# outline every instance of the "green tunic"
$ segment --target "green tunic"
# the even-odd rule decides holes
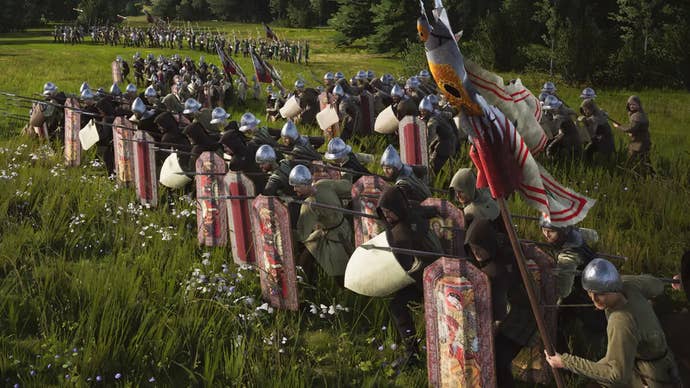
[[[623,276],[623,293],[628,300],[622,307],[615,309],[605,309],[608,321],[607,332],[608,345],[606,355],[601,360],[594,362],[569,354],[562,354],[563,365],[569,370],[611,387],[668,387],[679,386],[678,371],[672,354],[668,348],[663,331],[648,299],[662,294],[664,285],[659,279],[646,275],[639,276]]]
[[[336,211],[303,204],[301,208],[296,231],[297,237],[305,246],[325,271],[331,276],[339,276],[344,275],[348,260],[354,250],[352,229],[344,214]],[[314,183],[315,193],[304,201],[318,203],[333,206],[342,207],[342,199],[350,199],[352,184],[345,180],[333,180],[325,179]]]

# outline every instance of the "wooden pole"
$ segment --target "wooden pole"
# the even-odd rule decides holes
[[[526,260],[512,222],[511,216],[507,206],[505,198],[497,198],[506,230],[509,236],[511,244],[528,297],[532,311],[536,321],[538,330],[541,338],[548,354],[555,355],[555,348],[548,334],[546,326],[543,317],[543,312],[538,303],[531,278],[526,267]],[[564,388],[565,386],[562,376],[557,368],[551,368],[555,381],[558,388]]]

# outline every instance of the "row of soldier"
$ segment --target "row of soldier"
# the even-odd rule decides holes
[[[250,113],[244,114],[239,123],[227,122],[228,114],[221,108],[203,110],[196,100],[187,100],[180,116],[163,108],[147,107],[142,97],[136,97],[129,107],[115,97],[105,95],[98,98],[87,87],[81,92],[83,121],[95,119],[99,128],[99,152],[104,158],[109,169],[114,169],[114,156],[109,156],[115,127],[108,126],[117,116],[124,117],[131,114],[122,127],[145,133],[163,154],[157,159],[169,158],[165,149],[176,152],[185,167],[177,173],[208,174],[203,164],[221,160],[221,172],[228,170],[243,173],[252,183],[252,195],[279,196],[288,202],[291,235],[295,241],[293,254],[310,282],[316,281],[316,262],[328,274],[347,286],[346,269],[356,246],[352,218],[346,216],[353,192],[352,186],[365,177],[370,186],[377,186],[375,178],[362,163],[366,155],[356,155],[343,139],[336,137],[329,140],[324,156],[315,151],[325,140],[301,135],[292,121],[288,121],[280,131],[261,126],[260,120]],[[499,322],[494,339],[497,383],[501,386],[512,385],[511,362],[522,348],[531,346],[536,330],[523,290],[514,269],[514,260],[498,218],[498,208],[485,190],[476,189],[476,178],[470,169],[462,169],[455,174],[449,187],[465,213],[452,233],[465,233],[464,244],[453,246],[444,227],[429,221],[440,216],[439,207],[428,206],[432,191],[426,184],[428,171],[424,168],[404,163],[394,147],[390,145],[381,157],[382,177],[391,185],[378,183],[378,195],[358,210],[369,209],[369,216],[376,210],[377,222],[368,230],[367,239],[384,229],[389,246],[409,250],[393,254],[413,283],[395,292],[390,306],[395,324],[406,348],[405,355],[397,361],[396,366],[408,365],[418,359],[418,338],[408,306],[409,301],[422,300],[422,272],[442,255],[463,255],[466,248],[473,263],[490,278],[493,318]],[[588,244],[588,234],[576,227],[560,228],[542,220],[542,229],[555,258],[556,296],[566,304],[588,300],[586,293],[574,280],[576,271],[583,269],[596,256]],[[217,189],[225,183],[221,180],[201,178],[196,182],[211,182],[211,186],[197,190],[197,199],[201,201],[199,216],[199,241],[217,233],[214,208],[228,191]],[[560,309],[561,335],[576,321],[582,322],[590,334],[603,335],[605,324],[603,314],[586,308]],[[48,83],[43,92],[54,103],[68,99]],[[237,236],[238,228],[251,228],[249,220],[240,218],[229,237]],[[267,263],[275,277],[289,263]],[[566,336],[562,335],[559,344],[561,351],[566,349]],[[432,255],[410,254],[406,252],[426,252]],[[655,361],[669,363],[667,356]],[[256,230],[245,231],[245,235],[257,234]],[[351,87],[367,87],[360,83]],[[653,345],[665,347],[665,342]],[[221,157],[229,159],[224,165]],[[233,201],[247,201],[238,197]]]

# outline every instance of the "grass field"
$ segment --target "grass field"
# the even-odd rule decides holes
[[[339,288],[322,275],[318,289],[305,285],[300,296],[305,302],[300,313],[274,311],[261,302],[257,272],[233,265],[229,249],[201,249],[196,244],[196,217],[192,200],[178,192],[162,191],[159,209],[141,208],[132,190],[120,187],[110,180],[92,151],[85,154],[81,168],[63,168],[61,151],[56,144],[45,145],[18,136],[19,127],[0,116],[0,377],[0,384],[28,386],[94,385],[143,386],[403,386],[426,386],[426,368],[412,368],[396,376],[390,364],[400,353],[384,300],[361,297]],[[627,95],[639,94],[650,116],[656,177],[641,177],[621,167],[626,139],[618,133],[618,165],[591,166],[575,161],[545,164],[559,181],[599,200],[582,225],[600,231],[598,250],[629,257],[622,270],[629,273],[647,272],[667,276],[677,273],[680,254],[690,246],[690,140],[686,132],[690,116],[690,93],[670,90],[597,90],[600,106],[618,120],[624,120]],[[108,88],[110,84],[110,62],[119,54],[129,59],[137,49],[85,44],[77,46],[53,44],[45,29],[0,36],[0,90],[25,95],[40,92],[45,81],[54,81],[64,92],[76,92],[83,81]],[[313,59],[308,67],[275,62],[289,86],[299,74],[313,86],[327,70],[353,74],[361,68],[398,75],[402,68],[398,58],[369,54],[360,49],[337,49],[329,42],[334,32],[327,29],[304,30],[275,28],[280,37],[310,40]],[[436,177],[437,188],[446,184],[457,167],[470,165],[465,151]],[[255,35],[260,26],[233,24],[205,23],[210,28]],[[557,81],[560,95],[574,107],[582,85],[568,86]],[[386,144],[382,138],[370,137],[355,144],[355,148],[381,152]],[[537,225],[517,220],[519,233],[526,238],[540,239]],[[527,86],[536,91],[547,78],[542,74],[520,75]],[[518,198],[511,201],[512,212],[535,215]],[[177,51],[138,49],[142,53],[171,54]],[[252,103],[249,109],[263,116],[261,102]],[[676,292],[669,294],[678,307],[684,303]],[[178,54],[198,58],[201,53],[184,50]],[[252,65],[240,57],[240,63],[248,72]],[[217,56],[205,54],[208,61],[218,64]],[[421,309],[417,312],[418,327],[423,327]],[[245,110],[232,110],[235,119]],[[316,127],[303,130],[317,134]],[[518,75],[503,74],[506,80]]]

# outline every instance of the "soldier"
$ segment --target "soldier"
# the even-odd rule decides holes
[[[582,100],[586,100],[588,99],[592,100],[596,99],[597,96],[594,90],[590,87],[586,87],[586,88],[582,90],[580,97]]]
[[[296,194],[289,182],[289,175],[292,169],[291,164],[286,160],[277,161],[277,156],[275,151],[270,145],[264,144],[257,149],[255,156],[255,161],[263,172],[270,174],[267,182],[261,193],[267,196],[281,196],[294,197]]]
[[[277,147],[278,143],[275,136],[280,134],[274,134],[266,127],[259,127],[260,122],[251,112],[247,112],[241,116],[239,131],[251,138],[247,142],[253,144],[254,148],[257,149],[262,145],[267,144],[273,147]]]
[[[429,156],[429,160],[432,170],[436,173],[438,173],[450,157],[455,153],[458,148],[458,143],[453,125],[436,111],[431,101],[428,97],[423,98],[419,105],[420,118],[426,123]]]
[[[646,275],[621,277],[614,265],[603,259],[593,259],[585,268],[582,277],[582,288],[586,291],[597,309],[605,311],[607,319],[607,349],[605,357],[596,362],[566,353],[550,356],[546,355],[547,362],[554,368],[564,368],[574,373],[594,380],[598,383],[610,386],[641,387],[682,387],[675,359],[666,342],[665,336],[649,300],[663,293],[664,285],[659,279]]]
[[[171,87],[171,92],[163,98],[162,103],[166,110],[177,114],[181,114],[184,110],[184,106],[179,92],[182,87],[182,83],[174,83]]]
[[[492,199],[490,193],[487,188],[476,188],[476,176],[472,169],[466,168],[461,168],[455,174],[451,180],[450,187],[454,192],[455,196],[463,210],[466,224],[471,224],[474,219],[483,219],[500,223],[500,211],[498,206],[494,199]]]
[[[306,136],[300,135],[295,125],[291,120],[287,120],[286,124],[282,127],[280,135],[283,144],[291,149],[288,159],[295,159],[316,160],[321,161],[321,155],[313,147]]]
[[[137,88],[134,84],[130,83],[131,84],[128,84],[125,90],[124,100],[129,106],[137,97]]]
[[[158,93],[152,84],[145,89],[144,95],[146,99],[147,105],[158,111],[163,111],[167,108],[159,101],[158,97]]]
[[[546,81],[542,87],[541,92],[539,96],[539,100],[544,103],[546,103],[546,99],[549,95],[556,96],[556,90],[557,90],[554,83],[550,81]]]
[[[298,79],[295,83],[295,95],[298,99],[301,110],[294,122],[309,125],[316,125],[316,115],[320,110],[318,99],[319,93],[315,88],[305,88],[304,82]]]
[[[577,128],[571,118],[570,113],[572,110],[564,106],[561,100],[552,95],[546,98],[543,107],[544,115],[550,115],[554,123],[553,128],[557,129],[558,133],[547,147],[547,155],[554,157],[565,155],[572,156],[580,154],[582,141]]]
[[[406,95],[414,102],[415,106],[417,106],[425,96],[425,93],[420,89],[421,83],[417,76],[412,76],[406,81],[405,88]]]
[[[133,56],[134,63],[133,63],[135,79],[135,83],[139,86],[144,85],[144,73],[145,67],[144,59],[141,58],[138,52]]]
[[[346,95],[344,88],[339,83],[333,90],[333,98],[338,110],[338,113],[340,121],[340,128],[341,132],[340,137],[345,141],[349,140],[351,136],[357,133],[360,133],[361,122],[359,101],[353,96]]]
[[[385,189],[381,195],[377,207],[377,213],[384,222],[387,240],[390,247],[436,253],[442,254],[442,247],[436,235],[429,227],[428,217],[431,216],[430,212],[413,201],[409,201],[405,191],[399,187],[394,186]],[[395,257],[401,266],[416,282],[396,292],[388,305],[396,328],[405,348],[405,354],[394,361],[392,366],[397,369],[418,361],[418,344],[414,321],[409,309],[408,304],[413,301],[421,302],[423,293],[423,269],[439,257],[433,256],[415,256],[394,251]]]
[[[579,110],[583,116],[581,121],[589,134],[591,140],[590,144],[586,147],[585,152],[587,157],[592,158],[596,152],[609,159],[615,150],[614,140],[606,113],[599,109],[594,100],[589,98],[583,100]]]
[[[146,109],[146,106],[141,98],[137,97],[131,106],[132,115],[129,119],[129,121],[135,124],[139,130],[143,130],[150,134],[156,141],[160,141],[161,135],[156,126],[154,121],[158,113],[153,109]]]
[[[212,117],[211,118],[212,111],[206,108],[201,110],[202,106],[195,98],[188,98],[185,102],[183,113],[189,121],[200,124],[203,130],[210,136],[216,139],[216,140],[220,138],[220,134],[215,127],[210,124]]]
[[[67,100],[67,96],[62,91],[58,91],[58,87],[52,82],[48,82],[44,84],[43,95],[46,101],[50,103],[45,105],[42,112],[45,120],[44,122],[46,126],[49,135],[55,135],[59,128],[64,128],[64,110],[55,105],[63,106]],[[34,109],[41,109],[40,105]],[[58,133],[58,138],[61,138]]]
[[[329,94],[331,94],[335,85],[335,77],[333,73],[332,72],[328,72],[324,74],[323,78],[323,82],[325,91]]]
[[[216,127],[218,132],[223,132],[227,124],[227,120],[230,116],[223,108],[217,107],[212,110],[210,124]]]
[[[495,324],[495,354],[497,387],[515,387],[511,364],[522,348],[531,344],[536,338],[536,323],[533,316],[527,295],[520,277],[515,259],[507,237],[501,233],[497,232],[488,219],[476,218],[469,226],[465,239],[467,250],[472,253],[473,263],[488,276],[491,284],[492,307]]]
[[[642,172],[653,171],[650,160],[649,153],[651,149],[651,142],[649,128],[649,121],[646,113],[643,109],[639,96],[630,96],[627,102],[626,108],[628,112],[630,123],[628,126],[623,126],[614,122],[614,127],[618,128],[629,135],[631,139],[628,148],[628,163],[637,169],[639,167]]]
[[[331,210],[303,204],[300,210],[299,218],[297,222],[296,235],[298,239],[306,247],[297,258],[297,264],[302,266],[308,279],[314,279],[314,261],[317,261],[328,275],[336,278],[337,282],[342,285],[346,266],[349,259],[354,250],[352,229],[344,214],[335,210]],[[311,174],[308,168],[302,165],[297,165],[291,171],[289,177],[289,184],[294,187],[296,194],[306,202],[312,202],[342,209],[342,201],[350,198],[352,185],[347,180],[337,180],[323,179],[313,184]]]
[[[330,140],[327,147],[327,151],[324,155],[324,159],[328,162],[349,170],[358,172],[359,173],[343,172],[341,174],[342,178],[348,180],[352,183],[356,182],[363,175],[371,173],[359,161],[356,156],[352,151],[352,148],[341,139],[336,137]]]
[[[424,182],[425,175],[411,166],[403,164],[398,153],[392,145],[388,145],[381,158],[380,164],[383,170],[385,177],[390,181],[395,182],[395,186],[400,187],[408,200],[415,201],[420,203],[432,195],[430,189]]]
[[[395,114],[397,119],[400,120],[406,116],[410,115],[414,116],[418,116],[418,112],[417,105],[419,105],[406,95],[405,92],[401,87],[396,84],[392,87],[391,91],[392,105],[391,104],[392,109]]]

